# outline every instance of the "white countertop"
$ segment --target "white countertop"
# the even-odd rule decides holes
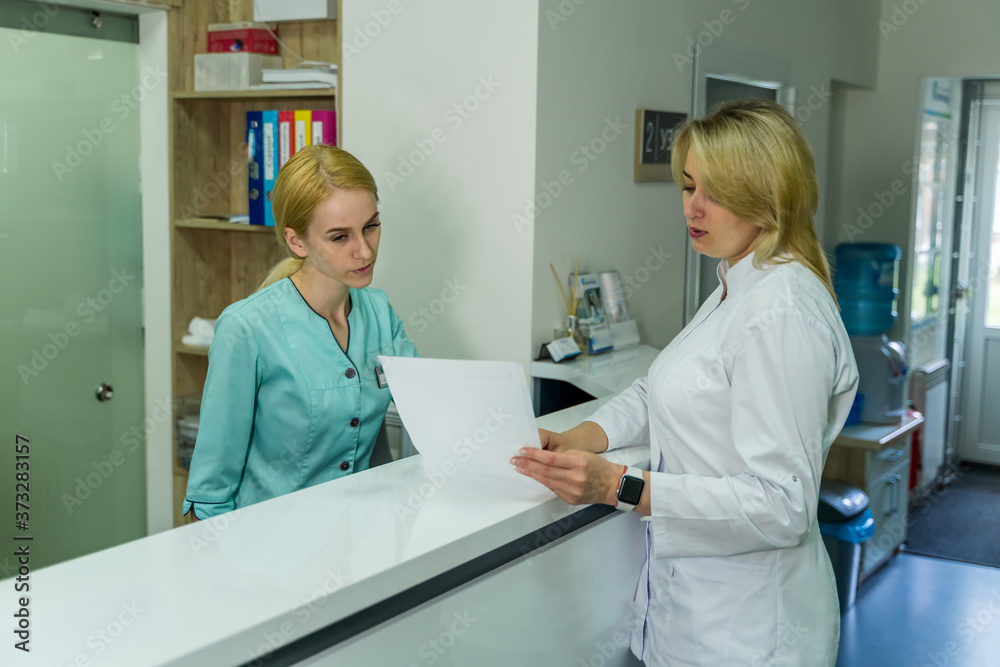
[[[923,414],[911,412],[902,417],[899,423],[884,425],[861,424],[844,428],[833,442],[833,446],[879,451],[894,443],[901,438],[922,427],[924,420]]]
[[[550,361],[536,361],[532,363],[532,375],[536,377],[567,381],[599,399],[616,395],[631,385],[637,378],[646,376],[649,368],[661,351],[648,345],[639,345],[632,348],[591,356],[585,355],[557,363]]]
[[[21,661],[7,664],[56,665],[230,665],[250,661],[270,645],[284,645],[578,511],[526,477],[520,492],[486,493],[481,478],[473,488],[464,479],[437,474],[440,489],[426,475],[419,455],[337,480],[41,570],[31,576],[32,650],[29,662],[7,642],[5,649]],[[560,431],[575,425],[647,370],[657,351],[644,345],[631,350],[556,364],[534,363],[534,375],[567,380],[602,398],[537,419],[539,427]],[[648,450],[613,451],[607,458],[631,465],[648,465]]]

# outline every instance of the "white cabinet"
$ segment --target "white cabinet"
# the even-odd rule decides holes
[[[879,462],[873,462],[867,467],[868,480],[863,488],[869,497],[875,522],[875,532],[872,538],[862,545],[861,574],[862,578],[876,569],[890,558],[905,539],[907,524],[908,487],[910,458],[907,451],[899,450],[888,450],[878,453],[868,452],[867,456],[871,459],[889,452],[895,454],[907,454],[898,459],[897,465],[880,475],[872,474],[880,469]]]
[[[860,426],[845,428],[832,446],[823,473],[823,479],[837,480],[859,487],[868,495],[875,522],[875,532],[872,538],[862,545],[860,575],[862,580],[892,558],[906,537],[910,467],[911,434],[923,425],[923,416],[909,414],[899,425],[879,426]]]

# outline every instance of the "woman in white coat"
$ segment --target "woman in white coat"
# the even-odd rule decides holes
[[[676,182],[683,187],[684,216],[694,250],[718,260],[719,287],[641,378],[580,425],[563,433],[541,432],[543,450],[523,450],[511,463],[573,504],[604,503],[640,513],[646,522],[646,563],[638,574],[631,650],[648,665],[721,666],[834,666],[839,641],[839,610],[833,573],[817,524],[818,488],[829,447],[845,422],[859,380],[852,351],[833,293],[829,269],[813,227],[819,194],[812,155],[794,119],[779,105],[759,99],[726,104],[704,119],[688,121],[676,137],[671,165]],[[624,470],[595,453],[648,443],[651,471]]]

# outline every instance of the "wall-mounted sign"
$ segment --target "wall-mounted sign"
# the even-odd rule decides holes
[[[687,118],[686,114],[645,109],[636,109],[636,143],[634,173],[634,182],[660,182],[671,181],[670,159],[671,147],[675,132]]]

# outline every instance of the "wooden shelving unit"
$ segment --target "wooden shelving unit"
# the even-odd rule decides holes
[[[337,89],[259,90],[215,92],[194,92],[194,54],[207,52],[206,28],[208,24],[253,21],[253,0],[228,0],[224,2],[175,1],[181,6],[169,12],[168,56],[170,61],[171,228],[173,373],[173,397],[201,395],[208,367],[207,350],[180,343],[193,317],[215,318],[229,305],[253,293],[269,268],[286,254],[274,235],[274,229],[209,219],[247,213],[247,162],[245,149],[245,112],[255,110],[330,109],[340,111]],[[280,40],[302,58],[341,64],[341,40],[339,20],[284,22],[275,30]],[[180,515],[188,471],[181,466],[174,441],[174,500],[175,526],[188,521]],[[295,67],[299,59],[283,47],[281,53],[286,67]]]
[[[178,354],[198,356],[208,357],[208,348],[190,345],[182,344],[175,344],[175,353]]]
[[[336,89],[307,89],[226,91],[194,92],[183,91],[173,93],[171,97],[175,100],[202,99],[247,99],[258,100],[282,98],[329,98],[336,97]]]
[[[275,231],[273,227],[226,222],[219,220],[204,218],[183,218],[174,221],[174,228],[207,229],[234,232],[265,233],[273,235]]]

